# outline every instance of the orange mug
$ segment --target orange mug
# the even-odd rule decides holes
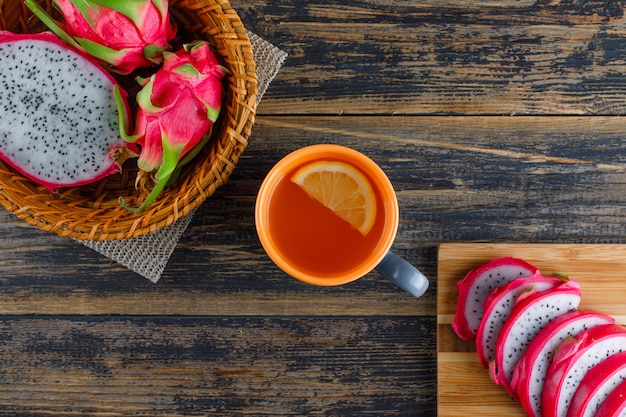
[[[390,251],[398,229],[399,213],[397,198],[391,182],[379,166],[364,154],[348,147],[331,144],[320,144],[299,149],[286,156],[271,169],[259,189],[255,209],[255,223],[260,242],[271,260],[287,274],[306,283],[322,286],[342,285],[360,278],[375,269],[417,298],[427,290],[429,281],[417,268]]]

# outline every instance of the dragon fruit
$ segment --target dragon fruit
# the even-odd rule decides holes
[[[626,381],[624,381],[615,388],[600,405],[594,417],[622,417],[626,416]]]
[[[177,31],[169,19],[168,0],[53,0],[54,5],[59,9],[64,18],[65,24],[56,21],[34,0],[24,0],[27,7],[51,30],[65,42],[110,65],[113,70],[122,74],[127,74],[139,68],[149,67],[162,62],[162,52],[170,48],[169,41],[174,38]]]
[[[521,406],[526,412],[528,416],[541,417],[541,396],[548,367],[552,360],[556,349],[564,340],[590,328],[605,324],[612,324],[615,320],[608,316],[598,312],[579,310],[574,310],[558,317],[546,325],[530,343],[525,353],[515,367],[511,381],[511,385]]]
[[[457,309],[452,326],[457,335],[465,341],[474,338],[484,312],[483,303],[490,291],[517,278],[532,276],[539,272],[537,268],[523,260],[511,257],[504,257],[491,260],[469,271],[461,281],[457,282],[458,293]]]
[[[221,82],[226,70],[222,67],[206,42],[198,41],[187,45],[175,53],[165,53],[163,67],[149,78],[139,80],[143,87],[136,97],[139,106],[133,135],[125,133],[124,138],[129,142],[138,144],[142,149],[137,163],[140,170],[139,178],[143,175],[154,176],[156,183],[149,195],[138,208],[129,208],[121,198],[119,203],[130,210],[141,213],[155,200],[166,185],[177,176],[178,169],[194,157],[209,139],[213,124],[217,120],[221,108],[223,91]],[[124,132],[129,132],[127,120],[122,123]]]
[[[626,350],[626,328],[616,324],[608,324],[593,327],[580,333],[573,338],[566,339],[559,347],[555,353],[554,358],[547,371],[542,397],[542,413],[544,417],[566,417],[572,399],[582,380],[590,369],[607,358],[620,352]]]
[[[483,305],[484,313],[478,328],[476,335],[476,348],[477,354],[484,368],[488,368],[488,364],[495,359],[497,338],[504,323],[509,316],[517,298],[524,293],[545,291],[556,286],[564,283],[565,281],[561,279],[544,277],[536,273],[533,277],[515,279],[510,282],[491,291],[486,298]]]
[[[572,398],[571,404],[568,410],[567,417],[593,417],[600,405],[619,384],[626,380],[626,352],[621,352],[609,357],[590,369],[580,382],[580,384]]]
[[[511,382],[514,369],[518,362],[527,350],[529,344],[548,323],[566,312],[576,310],[581,300],[581,292],[579,284],[572,279],[562,284],[544,292],[530,293],[519,297],[508,319],[504,324],[498,337],[495,361],[491,362],[489,367],[492,379],[497,384],[501,385],[516,399],[518,398],[511,386]]]
[[[61,187],[76,186],[96,181],[119,171],[124,158],[129,155],[119,130],[119,117],[128,117],[129,110],[125,101],[126,93],[120,89],[109,74],[88,58],[72,50],[50,32],[35,34],[16,34],[6,31],[0,31],[0,119],[0,157],[24,176],[42,185],[52,192]],[[118,115],[114,90],[117,90],[117,103],[124,114]]]

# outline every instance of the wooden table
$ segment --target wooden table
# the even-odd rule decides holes
[[[161,280],[156,285],[76,242],[31,227],[2,210],[0,216],[0,415],[213,416],[221,415],[432,416],[437,414],[436,300],[438,244],[449,242],[581,243],[624,243],[626,239],[626,177],[624,173],[626,118],[619,117],[626,108],[626,22],[622,1],[437,0],[415,1],[369,0],[358,1],[232,0],[247,28],[289,53],[287,61],[262,100],[250,144],[229,182],[201,207],[177,247]],[[254,197],[264,175],[282,156],[304,145],[331,142],[351,146],[370,156],[386,170],[398,193],[402,221],[393,250],[421,268],[433,284],[423,299],[415,299],[374,273],[352,284],[331,288],[310,287],[286,276],[267,258],[257,239],[253,221]]]

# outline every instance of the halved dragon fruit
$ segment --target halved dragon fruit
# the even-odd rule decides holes
[[[574,394],[580,385],[581,381],[591,368],[613,355],[626,350],[626,328],[616,324],[608,324],[594,327],[580,333],[573,338],[565,340],[559,347],[555,354],[554,358],[547,371],[542,398],[542,413],[544,417],[566,417],[570,405]]]
[[[483,303],[490,291],[517,278],[532,276],[540,271],[537,268],[523,260],[511,257],[504,257],[491,260],[469,271],[462,280],[457,282],[457,287],[459,292],[456,312],[452,326],[457,335],[464,340],[471,340],[475,335],[484,312]]]
[[[617,386],[600,405],[594,417],[622,417],[626,416],[626,380]]]
[[[87,184],[119,171],[128,148],[121,137],[115,91],[124,104],[123,110],[128,111],[125,93],[108,73],[85,56],[71,49],[50,32],[35,34],[16,34],[6,31],[0,31],[0,121],[0,157],[23,175],[54,192],[57,188]]]
[[[558,278],[544,277],[536,273],[533,277],[515,279],[503,286],[497,287],[488,294],[483,305],[484,312],[476,334],[476,348],[477,354],[484,368],[488,368],[488,363],[496,359],[496,343],[503,325],[509,316],[518,297],[524,293],[533,292],[542,292],[562,284],[567,281]]]
[[[580,382],[580,385],[574,394],[567,415],[569,417],[593,417],[601,404],[616,387],[621,383],[626,380],[626,352],[621,352],[609,357],[590,369]]]
[[[574,310],[558,317],[547,324],[544,328],[532,341],[529,345],[526,352],[515,367],[511,382],[512,389],[516,393],[519,403],[529,416],[541,417],[541,398],[545,379],[548,367],[554,356],[554,351],[564,340],[590,328],[605,324],[612,324],[615,320],[611,317],[598,312],[579,310]]]
[[[517,400],[517,394],[512,390],[511,383],[514,368],[526,351],[530,343],[549,322],[569,311],[576,310],[581,300],[581,292],[579,284],[572,279],[563,284],[546,291],[534,293],[519,297],[508,319],[504,324],[498,337],[495,361],[491,362],[489,367],[493,381],[497,384],[502,385]]]

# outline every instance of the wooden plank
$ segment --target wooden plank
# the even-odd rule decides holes
[[[144,318],[114,317],[46,318],[1,316],[0,321],[0,355],[2,362],[0,369],[0,415],[135,415],[139,416],[244,415],[321,415],[336,416],[378,414],[397,416],[426,416],[434,414],[434,365],[435,349],[434,318],[358,318],[347,320],[324,319],[238,318]]]
[[[479,244],[447,243],[439,247],[437,314],[438,340],[438,415],[442,417],[483,415],[490,416],[525,416],[524,412],[509,396],[504,389],[493,384],[486,370],[482,368],[475,353],[473,341],[465,342],[459,339],[450,328],[456,309],[457,290],[455,284],[471,269],[491,259],[506,256],[519,257],[538,267],[545,276],[560,272],[581,283],[583,297],[580,308],[597,310],[615,317],[618,323],[626,323],[626,308],[623,301],[626,294],[624,275],[626,268],[626,246],[617,244]]]
[[[524,417],[525,413],[501,388],[493,383],[487,373],[479,363],[474,353],[452,352],[438,352],[438,416],[445,416],[468,417],[474,416],[497,417]]]
[[[626,287],[623,277],[626,270],[626,246],[621,244],[480,244],[451,244],[440,245],[438,275],[439,280],[438,293],[438,314],[441,324],[451,324],[450,319],[456,311],[456,282],[464,276],[470,269],[495,257],[512,256],[524,259],[538,267],[544,275],[564,274],[580,282],[583,295],[582,307],[602,311],[613,316],[626,317],[626,308],[624,304],[624,294]]]
[[[254,138],[228,183],[201,206],[176,249],[157,286],[75,242],[38,231],[5,212],[0,217],[0,312],[4,314],[52,314],[225,315],[358,316],[365,315],[432,316],[436,315],[437,245],[443,242],[473,241],[518,242],[623,243],[626,218],[626,177],[621,171],[626,148],[622,133],[626,131],[626,117],[372,117],[365,120],[361,117],[274,117],[258,117]],[[336,288],[317,288],[289,278],[271,263],[258,242],[253,219],[255,195],[263,177],[280,158],[300,146],[329,142],[344,144],[366,153],[385,169],[397,190],[401,213],[401,223],[393,250],[424,270],[434,284],[424,298],[417,301],[374,273],[354,283]]]
[[[260,114],[483,114],[509,115],[532,114],[620,114],[624,112],[625,37],[623,4],[612,1],[472,1],[468,2],[367,0],[356,3],[302,3],[297,0],[275,2],[257,0],[233,3],[248,27],[289,53],[289,57],[259,107]]]
[[[197,214],[197,219],[177,247],[162,278],[156,285],[74,241],[43,232],[16,219],[7,212],[0,213],[0,232],[5,238],[0,241],[0,314],[23,315],[27,314],[62,315],[74,314],[171,315],[273,316],[278,315],[301,316],[335,316],[346,315],[361,316],[392,315],[401,316],[434,315],[435,291],[427,295],[427,302],[416,300],[376,273],[372,273],[357,282],[339,287],[315,287],[297,281],[278,270],[264,253],[254,233],[251,207],[246,204],[244,218],[249,234],[241,230],[241,220],[229,222],[221,209],[213,210],[225,201],[231,201],[228,195],[214,206],[211,202]],[[422,262],[414,252],[406,257],[413,262]],[[239,243],[229,239],[229,235],[238,236]],[[430,276],[436,275],[433,265],[428,271]],[[216,224],[221,224],[220,230],[213,230]]]

